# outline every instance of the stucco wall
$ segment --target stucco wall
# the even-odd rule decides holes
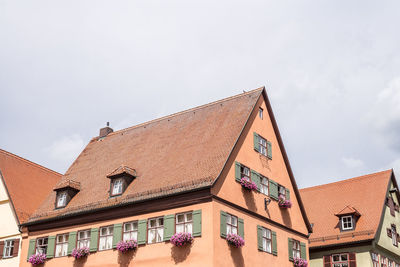
[[[328,250],[320,252],[312,252],[310,255],[310,267],[324,267],[323,264],[323,256],[325,255],[329,255],[338,253],[342,253],[355,252],[356,254],[356,258],[357,266],[364,267],[372,267],[372,261],[370,253],[371,249],[372,251],[372,246],[362,246],[358,247],[355,247],[339,249]]]

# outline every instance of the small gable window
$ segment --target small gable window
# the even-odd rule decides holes
[[[259,137],[259,151],[262,155],[267,156],[267,143],[266,139],[265,139],[260,136]]]
[[[109,174],[108,173],[107,178],[110,178],[110,192],[109,190],[110,197],[118,196],[123,194],[129,185],[133,180],[136,176],[136,172],[135,170],[123,165],[122,165],[116,169]]]
[[[349,215],[350,216],[342,216],[341,218],[342,230],[353,230],[354,227],[353,222],[353,216]]]
[[[259,118],[262,119],[263,119],[263,110],[260,106],[259,111]]]
[[[253,134],[253,138],[254,150],[255,150],[262,155],[268,157],[266,158],[272,159],[272,143],[266,139],[260,136],[258,133],[254,132]]]
[[[113,182],[112,191],[112,195],[118,195],[122,194],[123,185],[123,181],[120,177],[119,179],[115,179]]]
[[[67,200],[67,193],[63,191],[64,192],[59,192],[57,198],[57,208],[64,207],[65,207],[67,203],[66,204]]]
[[[55,208],[57,209],[66,207],[71,200],[80,190],[80,183],[72,180],[66,179],[60,182],[54,189],[56,192]]]

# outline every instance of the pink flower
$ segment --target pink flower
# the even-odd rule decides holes
[[[29,262],[33,265],[39,265],[44,263],[46,258],[46,254],[44,254],[38,253],[40,254],[35,254],[30,256],[28,260],[28,262]]]
[[[125,253],[131,250],[135,250],[136,249],[138,245],[136,240],[128,240],[126,241],[122,241],[118,242],[116,247],[119,252]]]
[[[291,208],[292,206],[292,204],[290,200],[286,200],[281,196],[280,195],[278,202],[279,207],[284,208]]]
[[[193,238],[192,234],[183,232],[179,233],[176,233],[170,238],[170,242],[176,246],[181,247],[187,244],[191,244],[193,242]]]
[[[308,265],[308,264],[307,260],[299,258],[294,258],[294,266],[297,267],[307,267]]]
[[[88,256],[90,252],[89,248],[87,247],[83,247],[81,248],[77,248],[79,249],[74,248],[71,255],[76,259],[77,259]]]
[[[242,186],[244,188],[251,191],[252,190],[257,190],[258,188],[256,184],[252,181],[245,177],[243,177],[240,181],[240,183]]]
[[[245,242],[243,238],[240,236],[236,234],[228,234],[226,238],[227,242],[231,245],[232,245],[237,248],[244,246]]]

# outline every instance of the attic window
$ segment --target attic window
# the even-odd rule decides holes
[[[56,192],[55,208],[57,209],[66,207],[71,200],[80,190],[80,183],[72,180],[62,180],[54,189]]]
[[[346,231],[347,230],[352,230],[354,229],[353,222],[353,216],[349,215],[350,216],[345,216],[341,217],[341,222],[342,230]]]
[[[112,194],[113,196],[117,195],[121,195],[123,191],[123,179],[121,178],[117,179],[115,179],[112,183]]]
[[[136,176],[136,171],[133,169],[123,165],[121,165],[121,166],[117,168],[109,174],[108,173],[107,178],[110,178],[110,197],[120,196],[124,193],[126,189]]]
[[[263,119],[263,109],[261,108],[259,108],[259,118],[262,119]]]
[[[57,208],[65,207],[67,203],[67,192],[63,191],[57,194]]]

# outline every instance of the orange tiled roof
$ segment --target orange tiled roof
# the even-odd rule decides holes
[[[309,239],[310,247],[316,247],[346,243],[373,239],[379,225],[387,191],[389,182],[392,176],[392,169],[375,173],[333,183],[301,189],[300,192],[306,211],[308,217],[313,226],[313,232]],[[348,214],[355,211],[361,214],[356,224],[356,229],[353,231],[340,232],[338,215],[344,212]]]
[[[31,218],[30,222],[48,218],[70,215],[79,212],[147,199],[194,189],[211,186],[218,177],[254,107],[264,88],[254,90],[178,113],[118,131],[111,133],[105,138],[93,138],[61,179],[72,179],[81,183],[81,190],[64,209],[54,210],[55,191],[51,193],[43,204]],[[109,198],[110,181],[107,176],[122,165],[135,167],[136,177],[128,187],[121,197]]]
[[[118,176],[124,174],[124,173],[134,177],[136,176],[136,170],[133,169],[127,166],[123,165],[120,166],[107,175],[108,178],[115,177],[113,176]]]
[[[78,191],[80,191],[80,182],[77,182],[72,180],[66,179],[68,180],[63,179],[65,180],[61,180],[54,188],[54,191],[56,191],[60,189],[66,188],[70,188],[74,189]]]
[[[45,199],[54,186],[61,177],[61,174],[8,152],[0,149],[0,167],[1,175],[5,183],[9,195],[17,216],[20,223],[27,221],[29,217],[39,206]]]

